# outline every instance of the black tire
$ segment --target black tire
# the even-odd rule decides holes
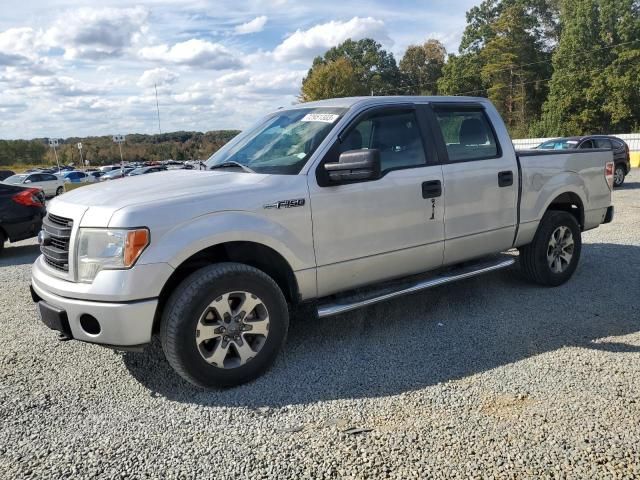
[[[64,192],[64,187],[61,186],[56,189],[56,196],[59,196],[63,194]]]
[[[3,231],[1,229],[0,232],[0,255],[2,255],[4,249],[4,245],[6,241],[6,237]]]
[[[178,374],[191,383],[204,388],[229,387],[249,382],[264,373],[272,364],[285,343],[289,322],[287,303],[282,292],[276,283],[265,273],[255,268],[240,263],[221,263],[202,268],[185,279],[172,294],[163,312],[160,331],[162,347],[168,361]],[[268,313],[269,320],[268,334],[257,354],[243,365],[232,368],[220,368],[204,359],[196,343],[196,329],[203,314],[212,302],[228,292],[250,292],[261,300]]]
[[[581,229],[574,216],[566,212],[550,210],[544,215],[532,242],[528,245],[520,248],[519,262],[522,273],[528,280],[544,286],[558,286],[569,280],[577,267],[581,252]],[[550,248],[551,237],[559,227],[567,227],[571,232],[573,243],[572,256],[565,269],[558,273],[552,270],[547,256]]]
[[[625,180],[626,174],[626,169],[624,165],[625,164],[616,164],[614,170],[614,187],[618,187],[622,186]]]

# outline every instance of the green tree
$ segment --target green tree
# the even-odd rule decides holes
[[[462,94],[489,97],[504,118],[511,133],[518,136],[527,134],[533,121],[539,118],[547,89],[546,80],[551,76],[550,61],[551,52],[559,31],[556,0],[485,0],[467,13],[467,26],[463,34],[458,55],[451,55],[443,69],[443,75],[438,84],[440,93],[452,95]]]
[[[320,64],[313,68],[303,82],[300,97],[301,101],[309,101],[340,97],[344,97],[362,95],[366,93],[363,86],[360,82],[356,72],[350,61],[344,57],[340,57],[335,60]]]
[[[451,54],[448,58],[447,62],[443,68],[443,74],[438,83],[438,92],[442,95],[458,95],[462,94],[474,96],[486,96],[483,80],[480,74],[482,66],[480,56],[475,52],[458,54]]]
[[[402,75],[402,93],[406,94],[423,95],[437,95],[438,91],[437,82],[442,75],[442,71],[445,63],[446,55],[446,50],[443,44],[439,41],[435,39],[429,39],[422,45],[413,45],[409,46],[399,64],[399,68]]]
[[[543,40],[536,29],[538,22],[537,18],[529,14],[526,8],[517,4],[503,9],[491,26],[491,35],[479,53],[482,65],[481,74],[483,82],[487,87],[487,95],[501,114],[512,135],[518,137],[527,136],[530,126],[530,120],[539,117],[547,91],[546,81],[552,72],[549,65],[550,55],[544,48]]]
[[[542,118],[535,128],[536,134],[548,136],[585,134],[618,131],[630,131],[640,120],[640,4],[637,0],[563,0],[561,6],[562,36],[553,57],[554,70],[548,98],[544,105]]]
[[[384,50],[381,45],[373,39],[368,38],[357,41],[349,39],[339,45],[328,50],[324,55],[315,58],[311,68],[303,81],[303,86],[313,75],[315,69],[330,62],[334,62],[341,58],[348,60],[354,71],[354,76],[358,86],[357,92],[362,95],[367,94],[387,95],[397,93],[399,89],[400,73],[393,54]]]

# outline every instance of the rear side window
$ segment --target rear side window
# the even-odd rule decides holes
[[[612,143],[614,149],[619,150],[617,149],[622,149],[624,146],[623,142],[617,139],[611,139],[611,143]]]
[[[39,181],[54,181],[58,180],[58,177],[48,174],[42,174],[41,176],[41,180]]]
[[[596,139],[594,140],[595,144],[595,148],[604,149],[611,149],[611,142],[607,139]]]
[[[450,161],[467,161],[494,158],[499,156],[499,148],[491,126],[483,110],[471,110],[465,109],[457,110],[448,108],[443,110],[436,109],[435,114],[438,121],[447,150]]]

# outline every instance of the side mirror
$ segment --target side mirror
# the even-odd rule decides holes
[[[332,184],[346,183],[360,181],[365,181],[374,180],[380,178],[381,170],[380,152],[376,149],[362,149],[348,151],[341,154],[337,163],[327,163],[323,165]]]
[[[28,179],[27,178],[24,182],[25,184],[30,183],[32,183],[32,180]]]

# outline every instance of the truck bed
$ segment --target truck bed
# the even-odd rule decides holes
[[[613,160],[613,151],[604,149],[592,149],[594,150],[555,151],[533,150],[520,150],[516,152],[521,172],[520,199],[520,224],[517,244],[526,244],[533,236],[537,222],[541,219],[549,204],[563,192],[570,192],[574,199],[579,199],[585,209],[583,230],[595,228],[600,224],[610,202],[611,193],[604,174],[605,163]]]

